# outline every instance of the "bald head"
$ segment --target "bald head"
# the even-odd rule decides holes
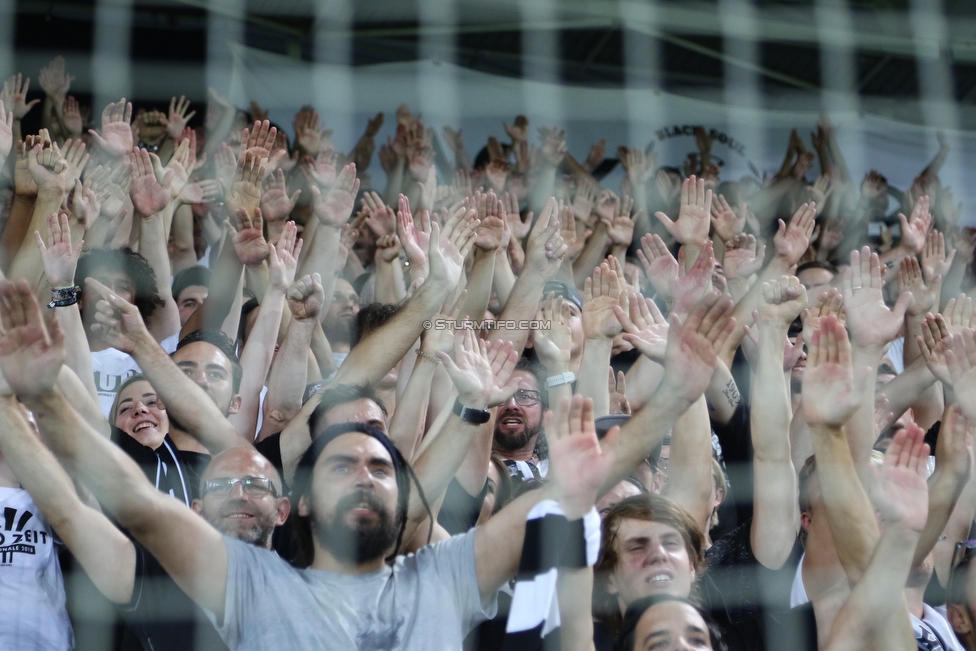
[[[193,508],[221,533],[256,546],[270,548],[273,530],[285,522],[290,511],[290,503],[287,497],[283,497],[282,481],[278,472],[271,462],[251,447],[239,447],[226,450],[215,456],[203,474],[200,489],[201,498],[194,500]]]

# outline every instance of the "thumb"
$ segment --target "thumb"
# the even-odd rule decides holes
[[[892,311],[892,312],[899,320],[903,319],[907,309],[914,304],[914,297],[911,292],[904,292],[899,297]]]

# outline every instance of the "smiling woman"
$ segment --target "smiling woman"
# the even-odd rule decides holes
[[[122,384],[110,413],[113,425],[146,447],[155,450],[161,445],[169,430],[169,420],[166,410],[149,381],[143,375],[133,375]]]

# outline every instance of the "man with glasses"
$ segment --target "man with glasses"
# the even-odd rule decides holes
[[[547,399],[540,389],[544,385],[545,374],[540,365],[522,357],[513,373],[513,379],[517,377],[518,389],[510,399],[498,407],[494,428],[492,452],[502,457],[512,476],[523,481],[539,480],[545,477],[548,471],[548,456],[545,451],[545,446],[539,445]]]

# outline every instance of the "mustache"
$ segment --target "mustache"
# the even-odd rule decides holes
[[[343,513],[353,508],[359,504],[364,503],[372,510],[378,514],[385,515],[389,513],[387,506],[375,494],[365,491],[360,490],[349,494],[338,501],[336,508],[336,513]]]

